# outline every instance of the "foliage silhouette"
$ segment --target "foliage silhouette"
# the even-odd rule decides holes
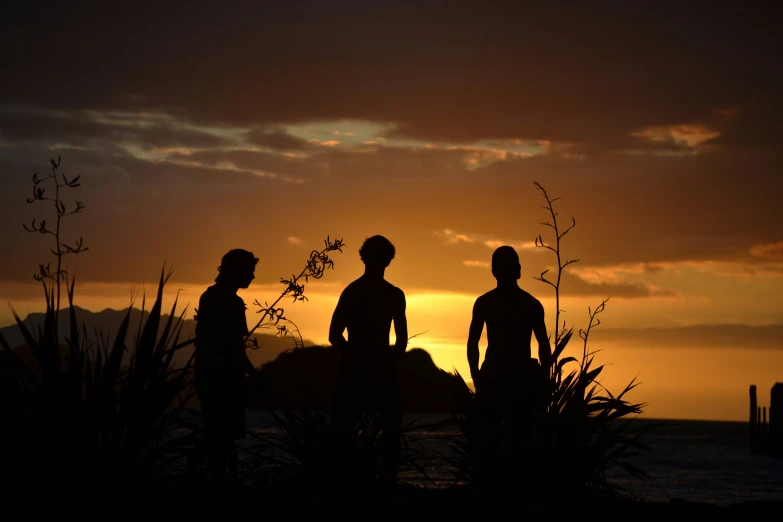
[[[0,335],[1,358],[0,387],[5,415],[0,434],[9,451],[3,453],[2,480],[6,484],[30,485],[139,486],[150,482],[184,456],[178,447],[190,432],[173,437],[173,430],[180,427],[178,419],[192,393],[190,364],[175,369],[172,364],[184,312],[175,320],[177,301],[173,304],[170,315],[159,335],[163,288],[172,273],[163,267],[154,304],[131,347],[130,363],[123,366],[123,354],[129,350],[127,342],[130,307],[112,342],[95,332],[93,340],[84,325],[80,327],[74,304],[75,279],[66,282],[70,313],[70,336],[60,340],[55,327],[57,305],[54,290],[47,292],[44,325],[32,333],[13,310],[14,317],[36,359],[34,367],[20,359]]]
[[[264,484],[285,485],[307,496],[320,495],[335,496],[355,494],[362,490],[373,490],[389,484],[382,479],[385,475],[382,438],[383,434],[378,415],[364,414],[356,425],[353,432],[356,443],[349,453],[335,451],[335,440],[337,436],[334,416],[331,410],[297,408],[293,409],[271,410],[279,431],[267,432],[251,429],[250,434],[255,442],[248,450],[247,473],[252,481]],[[424,476],[429,463],[425,462],[416,443],[409,435],[419,418],[402,426],[402,446],[399,476],[410,474]]]
[[[68,208],[63,201],[61,192],[66,189],[79,188],[81,175],[69,180],[64,173],[57,173],[62,163],[59,155],[57,161],[50,159],[51,173],[42,177],[37,172],[32,175],[33,187],[33,197],[26,200],[29,205],[38,202],[49,202],[56,210],[54,231],[47,227],[47,219],[43,219],[37,224],[34,218],[29,227],[23,223],[24,229],[29,232],[52,236],[55,246],[50,250],[56,259],[56,268],[52,272],[51,263],[39,263],[39,271],[33,275],[35,279],[44,283],[45,289],[47,281],[54,286],[56,292],[55,315],[54,320],[56,325],[58,321],[61,301],[61,289],[62,283],[68,276],[67,272],[63,267],[63,259],[66,255],[82,253],[90,249],[84,245],[83,236],[71,244],[62,242],[61,235],[62,220],[68,216],[83,212],[86,206],[80,201],[76,199],[74,207]],[[54,197],[46,194],[47,185],[54,187]]]
[[[113,341],[96,331],[93,338],[84,323],[80,324],[74,304],[75,280],[62,265],[64,256],[86,251],[82,237],[70,245],[61,241],[62,219],[83,211],[85,207],[79,200],[70,211],[62,200],[62,190],[80,187],[80,176],[70,179],[59,171],[61,160],[50,159],[52,170],[48,176],[33,175],[33,196],[27,203],[49,202],[57,209],[55,230],[47,229],[46,220],[23,227],[28,231],[53,236],[55,244],[51,251],[56,258],[56,269],[41,262],[34,278],[43,284],[46,305],[43,324],[27,327],[12,306],[12,312],[33,360],[23,359],[0,334],[0,392],[4,416],[0,438],[10,450],[3,453],[2,481],[19,486],[44,483],[81,485],[135,484],[151,479],[153,467],[165,466],[176,453],[166,437],[188,400],[190,365],[175,369],[171,363],[176,348],[182,317],[175,321],[176,301],[159,337],[163,287],[172,273],[163,266],[155,302],[145,321],[139,323],[139,330],[131,346],[130,362],[124,365],[131,308],[127,312]],[[61,339],[59,326],[61,283],[65,283],[70,309],[68,335]],[[54,185],[54,196],[46,195],[46,183]]]
[[[556,304],[554,346],[551,367],[539,367],[535,375],[538,405],[530,419],[510,419],[501,427],[485,422],[473,391],[456,371],[457,383],[453,391],[458,410],[451,419],[434,427],[438,430],[456,422],[457,433],[441,436],[449,450],[439,454],[453,469],[454,483],[468,486],[480,499],[540,499],[567,494],[577,494],[593,491],[616,494],[622,491],[606,479],[606,470],[616,465],[639,479],[652,480],[645,472],[628,462],[629,458],[649,449],[640,438],[649,427],[638,429],[628,422],[630,417],[640,414],[645,405],[627,401],[624,396],[638,385],[634,380],[615,396],[597,381],[605,366],[594,364],[594,352],[588,346],[589,333],[601,323],[598,315],[605,311],[606,299],[594,310],[588,308],[589,320],[587,328],[578,332],[583,343],[581,360],[562,356],[573,334],[573,328],[560,321],[560,284],[564,269],[579,260],[566,260],[562,257],[561,240],[576,224],[575,219],[564,231],[559,227],[552,199],[540,184],[534,183],[547,202],[544,207],[552,220],[541,224],[554,229],[554,244],[547,244],[540,234],[536,239],[536,245],[554,252],[557,263],[557,278],[553,281],[546,278],[547,271],[534,278],[554,287]],[[523,436],[511,429],[514,421],[532,423],[532,434]],[[520,378],[525,379],[529,373],[520,367]],[[568,364],[578,364],[575,369],[565,371]],[[515,415],[526,415],[520,411]]]
[[[262,367],[262,375],[272,370],[272,383],[286,389],[266,389],[274,406],[271,410],[278,431],[248,430],[254,442],[246,451],[245,481],[270,485],[284,484],[310,496],[337,496],[355,494],[359,491],[381,490],[390,485],[385,478],[382,422],[378,413],[365,413],[353,427],[352,436],[356,443],[346,454],[336,452],[337,434],[332,400],[336,387],[340,356],[335,348],[314,346],[281,354],[278,358]],[[418,391],[423,384],[436,396],[429,399],[435,404],[446,404],[449,398],[444,391],[450,390],[453,376],[437,368],[424,350],[415,348],[405,352],[401,358],[401,382],[415,387],[408,391]],[[413,432],[420,428],[421,418],[415,418],[403,424],[398,478],[392,486],[410,486],[428,478],[431,469],[436,467],[432,457]],[[306,380],[318,379],[320,390],[306,389],[299,393],[296,383],[284,383],[280,381],[292,376],[292,372],[303,373]],[[421,383],[423,375],[435,382]],[[314,375],[331,371],[331,376]],[[409,340],[422,334],[414,334]]]
[[[290,279],[281,278],[280,282],[285,286],[273,304],[262,303],[257,299],[253,302],[258,308],[257,312],[261,317],[245,337],[245,348],[250,349],[260,349],[254,332],[261,328],[273,328],[277,330],[276,335],[283,337],[292,337],[295,345],[279,355],[285,356],[289,352],[304,348],[304,342],[299,329],[295,323],[286,317],[284,308],[278,305],[283,298],[290,297],[294,302],[307,300],[305,294],[305,285],[300,282],[303,277],[307,283],[310,279],[321,279],[328,269],[333,269],[335,263],[330,257],[331,252],[340,251],[344,245],[343,239],[324,239],[324,248],[320,250],[312,250],[303,268],[298,275],[292,275]],[[201,437],[199,442],[193,449],[186,469],[187,481],[199,481],[207,476],[204,464],[205,440]],[[260,395],[266,394],[268,390],[261,374],[257,374],[245,384],[245,398],[257,403]],[[258,459],[251,457],[249,469],[247,463],[237,462],[243,469],[238,470],[241,474],[236,478],[241,482],[245,482],[256,474],[258,467]],[[203,435],[204,415],[199,409],[191,408],[188,412],[196,419],[189,426],[198,432],[199,436]],[[178,345],[183,347],[196,342],[194,338]],[[254,446],[253,450],[258,451],[258,447]],[[249,433],[245,427],[245,434]]]
[[[194,342],[179,340],[186,309],[177,314],[177,298],[165,322],[161,318],[163,289],[174,271],[163,266],[152,308],[131,343],[127,342],[132,303],[112,339],[80,325],[74,305],[75,281],[63,267],[63,256],[86,251],[82,239],[71,245],[60,242],[60,220],[85,208],[79,201],[70,212],[61,201],[60,189],[79,187],[79,177],[70,180],[58,173],[59,161],[52,160],[52,175],[42,178],[34,175],[34,195],[28,202],[52,201],[57,210],[57,226],[50,232],[44,220],[25,229],[55,237],[56,269],[40,263],[36,279],[43,283],[46,305],[43,324],[30,329],[13,310],[14,317],[34,358],[32,362],[21,359],[0,334],[0,406],[5,415],[0,430],[0,442],[6,450],[0,457],[0,478],[3,486],[28,487],[128,487],[181,481],[183,467],[199,434],[199,424],[183,414],[199,412],[185,406],[193,397],[192,358],[182,367],[172,364],[176,353]],[[454,471],[454,483],[467,485],[484,500],[503,495],[514,497],[582,492],[589,488],[615,493],[618,489],[606,480],[605,471],[615,464],[639,479],[652,479],[626,460],[647,449],[641,439],[643,431],[633,428],[627,417],[641,413],[644,405],[627,401],[624,396],[638,384],[633,380],[616,396],[597,382],[604,366],[596,366],[588,342],[591,329],[598,326],[608,298],[590,310],[588,328],[578,331],[583,344],[581,360],[562,356],[574,332],[560,317],[560,282],[564,268],[578,261],[561,258],[561,240],[576,224],[560,230],[552,199],[538,182],[552,220],[542,224],[553,229],[556,241],[548,245],[540,234],[535,245],[553,251],[557,260],[557,278],[552,282],[545,271],[535,278],[554,288],[556,305],[552,366],[540,372],[542,406],[532,438],[520,437],[509,431],[496,432],[481,422],[474,393],[456,371],[451,382],[455,411],[451,423],[458,433],[443,437],[451,451],[438,454]],[[348,459],[336,460],[334,419],[327,409],[286,407],[273,411],[278,432],[248,431],[254,443],[245,450],[245,483],[286,484],[307,493],[331,493],[374,487],[384,474],[377,416],[365,415],[355,427],[356,447]],[[329,253],[342,250],[343,240],[326,238],[323,250],[313,250],[300,273],[279,281],[286,287],[272,304],[255,301],[260,318],[247,337],[260,328],[276,328],[278,335],[294,337],[294,348],[302,348],[302,335],[279,304],[285,297],[305,301],[303,280],[319,279],[334,265]],[[403,427],[402,476],[411,471],[426,479],[433,465],[409,435],[418,419]],[[59,336],[60,286],[64,281],[70,308],[68,337]],[[55,196],[50,199],[41,184],[55,182]],[[142,319],[147,301],[142,297]],[[567,373],[568,364],[579,366]]]
[[[294,322],[286,318],[284,308],[277,306],[282,299],[289,297],[295,302],[308,300],[304,294],[305,286],[299,282],[304,278],[306,283],[311,279],[321,279],[326,270],[334,268],[334,261],[329,257],[329,253],[336,251],[342,252],[344,244],[342,239],[331,240],[328,235],[324,242],[324,247],[321,251],[313,250],[303,268],[297,276],[292,274],[291,279],[280,278],[280,283],[286,286],[278,298],[270,305],[265,302],[261,304],[257,299],[253,302],[258,308],[257,313],[262,314],[255,326],[249,331],[248,338],[252,336],[253,332],[259,328],[276,328],[279,335],[284,336],[288,335],[294,339],[295,347],[303,347],[303,340],[300,331]]]
[[[319,251],[313,250],[305,263],[304,267],[298,275],[292,275],[290,279],[281,278],[280,282],[285,286],[281,293],[271,305],[266,302],[262,303],[257,299],[253,302],[258,308],[257,313],[263,315],[249,331],[245,339],[247,348],[259,349],[258,341],[253,335],[257,329],[277,329],[276,335],[283,337],[290,336],[294,342],[294,348],[300,348],[304,346],[304,340],[296,323],[285,316],[285,309],[277,304],[285,298],[290,297],[295,302],[309,300],[304,294],[306,285],[299,283],[303,277],[307,283],[310,279],[321,279],[328,269],[333,269],[334,261],[329,257],[329,252],[340,251],[345,246],[342,239],[331,240],[327,235],[324,248]],[[195,337],[179,344],[178,349],[195,343]]]

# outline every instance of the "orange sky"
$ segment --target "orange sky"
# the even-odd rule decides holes
[[[171,283],[192,303],[211,281],[224,251],[246,247],[262,259],[245,301],[274,299],[281,288],[277,281],[297,270],[326,236],[343,238],[347,246],[323,280],[307,285],[310,302],[292,304],[289,312],[309,340],[325,343],[330,314],[341,288],[362,273],[357,250],[366,236],[385,234],[398,248],[386,277],[406,291],[411,334],[427,330],[412,345],[426,347],[441,367],[467,373],[465,343],[472,301],[495,284],[486,265],[495,246],[508,243],[518,249],[523,267],[521,286],[541,299],[553,321],[552,291],[532,277],[553,265],[553,257],[530,246],[548,218],[532,181],[538,181],[556,198],[561,220],[578,223],[563,243],[565,256],[581,260],[569,268],[563,282],[565,318],[578,328],[586,322],[587,308],[611,297],[594,342],[607,366],[605,383],[612,391],[639,375],[638,399],[649,402],[647,413],[656,417],[746,419],[747,385],[758,384],[762,405],[773,382],[783,380],[783,348],[779,335],[783,320],[783,224],[780,132],[780,8],[756,6],[726,10],[698,1],[682,9],[592,4],[588,7],[526,9],[519,4],[399,6],[395,3],[307,5],[291,2],[215,12],[193,7],[184,12],[113,12],[111,6],[75,14],[51,13],[61,22],[54,30],[24,7],[8,13],[0,47],[9,80],[0,86],[0,242],[0,297],[22,312],[43,306],[30,275],[48,254],[46,238],[24,232],[21,222],[47,216],[41,204],[27,205],[33,172],[47,172],[49,157],[61,155],[67,175],[82,174],[83,185],[67,196],[84,201],[87,211],[65,220],[66,239],[83,235],[91,250],[68,261],[81,280],[81,306],[92,309],[127,306],[131,283],[153,282],[165,260],[178,266]],[[747,325],[728,345],[725,325]],[[697,337],[677,328],[705,324]],[[0,325],[11,324],[10,310],[0,308]]]

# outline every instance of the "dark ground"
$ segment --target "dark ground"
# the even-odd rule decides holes
[[[507,495],[490,502],[479,502],[475,495],[462,488],[437,489],[402,486],[389,490],[364,490],[334,495],[301,491],[280,486],[254,487],[247,486],[219,491],[198,487],[172,486],[125,493],[95,489],[44,491],[16,493],[3,501],[3,515],[34,519],[41,516],[75,517],[79,520],[99,520],[107,522],[124,520],[167,521],[221,520],[227,521],[269,517],[299,518],[306,513],[351,518],[370,518],[406,515],[465,518],[492,514],[517,515],[562,519],[571,516],[587,517],[591,519],[624,519],[649,520],[664,517],[707,517],[716,515],[750,517],[761,515],[767,517],[783,512],[783,500],[771,502],[749,502],[723,506],[674,500],[663,503],[642,502],[626,498],[554,494],[553,498],[538,498],[526,503],[519,496]]]

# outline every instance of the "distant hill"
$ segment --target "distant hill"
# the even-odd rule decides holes
[[[98,312],[94,312],[74,306],[80,327],[84,324],[91,339],[108,337],[110,343],[114,342],[114,337],[128,309],[118,310],[108,309]],[[252,363],[257,367],[276,358],[278,354],[294,347],[293,339],[269,334],[254,334],[260,348],[256,350],[248,350],[248,355]],[[23,336],[17,324],[0,328],[0,332],[11,348],[20,348],[26,344]],[[138,331],[142,313],[140,309],[134,307],[131,311],[130,325],[126,339],[126,345],[131,346]],[[31,313],[22,322],[33,332],[43,325],[45,313]],[[70,308],[61,310],[61,317],[66,319],[60,321],[59,330],[60,338],[63,339],[70,336]],[[195,320],[185,318],[179,340],[184,341],[194,337],[196,324]],[[191,357],[192,345],[180,350],[174,358],[174,365],[183,364]],[[161,332],[169,316],[163,313],[159,330]],[[312,342],[305,340],[305,345],[312,345]],[[144,318],[148,317],[148,311],[144,311]]]
[[[248,407],[264,409],[296,408],[331,409],[339,372],[340,354],[332,347],[316,346],[305,340],[305,347],[294,349],[293,339],[267,334],[254,334],[260,346],[259,350],[248,350],[248,355],[254,365],[261,370],[261,386],[248,385]],[[456,377],[436,366],[429,353],[422,348],[409,348],[398,362],[403,410],[412,413],[444,413],[453,411],[452,392]],[[120,310],[106,309],[100,312],[93,312],[74,306],[80,326],[84,325],[92,340],[99,336],[113,342],[114,336],[128,309]],[[0,327],[0,333],[23,360],[34,361],[18,326]],[[137,334],[142,316],[141,310],[133,308],[126,343],[129,347]],[[44,321],[44,313],[32,313],[23,320],[24,324],[34,332]],[[196,322],[192,319],[184,319],[180,341],[194,337]],[[70,335],[69,326],[70,309],[64,309],[59,329],[61,340]],[[191,356],[194,347],[190,346],[179,351],[174,360],[175,365],[184,364]],[[160,331],[168,318],[167,314],[162,316]]]
[[[331,409],[339,373],[340,355],[333,347],[311,346],[281,353],[275,360],[265,363],[261,368],[263,387],[259,388],[250,388],[248,392],[248,406],[263,409],[297,408],[314,409]],[[457,378],[436,366],[428,352],[420,348],[411,348],[404,353],[398,364],[403,411],[413,413],[445,413],[453,411],[452,390]]]

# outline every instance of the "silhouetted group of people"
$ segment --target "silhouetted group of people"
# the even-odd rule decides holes
[[[391,484],[395,480],[400,461],[402,412],[397,364],[408,344],[405,293],[385,279],[385,271],[396,255],[395,247],[387,238],[377,235],[366,239],[358,252],[365,266],[364,274],[346,287],[341,294],[333,314],[329,331],[329,342],[341,354],[340,371],[334,404],[335,450],[349,453],[356,443],[357,424],[368,417],[377,420],[382,436],[383,479]],[[535,413],[535,381],[544,371],[548,375],[551,353],[542,303],[517,285],[522,272],[519,258],[512,246],[500,246],[492,255],[492,271],[498,286],[477,298],[474,304],[467,345],[467,356],[477,400],[482,406],[486,422],[501,423],[508,419],[527,419]],[[244,386],[245,378],[258,375],[245,351],[248,334],[244,302],[236,293],[241,288],[247,288],[252,280],[258,259],[249,251],[236,248],[223,256],[215,283],[201,295],[197,312],[195,370],[195,384],[204,420],[203,441],[211,478],[219,483],[237,477],[237,459],[236,440],[246,437]],[[479,365],[479,343],[485,324],[487,329],[487,345],[483,364]],[[531,335],[538,340],[538,360],[531,358]],[[396,342],[389,344],[393,324]]]

